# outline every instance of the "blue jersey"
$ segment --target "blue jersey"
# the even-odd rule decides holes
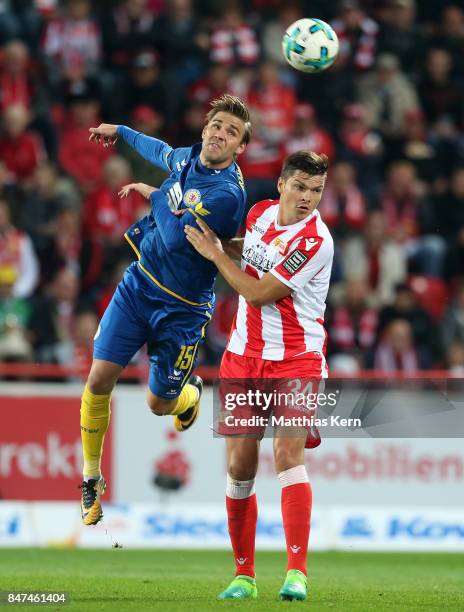
[[[118,126],[118,135],[148,161],[161,168],[170,172],[170,176],[162,183],[160,190],[150,195],[151,213],[136,223],[126,232],[125,236],[137,254],[140,268],[159,287],[182,301],[196,305],[212,302],[213,296],[213,287],[217,271],[216,266],[198,254],[185,237],[184,229],[185,225],[196,225],[196,218],[201,217],[220,238],[231,238],[235,236],[240,225],[245,211],[246,195],[241,171],[235,162],[226,168],[219,170],[207,168],[200,161],[201,143],[187,148],[174,149],[162,141],[144,135],[125,126]],[[179,217],[172,213],[182,210],[187,211]]]

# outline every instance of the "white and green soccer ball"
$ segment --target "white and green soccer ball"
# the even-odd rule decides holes
[[[337,56],[339,48],[338,38],[335,32],[331,26],[322,20],[313,18],[303,18],[295,22],[288,27],[282,39],[282,47],[284,56],[289,64],[294,68],[302,72],[313,73],[323,71],[333,64]]]

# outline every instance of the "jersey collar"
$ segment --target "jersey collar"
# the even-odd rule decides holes
[[[221,169],[217,169],[209,168],[202,164],[201,160],[199,155],[197,160],[198,168],[197,168],[200,173],[207,175],[217,175],[225,171],[230,169],[234,164],[236,162],[232,161],[230,165],[226,167]]]
[[[278,218],[279,206],[277,206],[275,212],[273,221],[275,229],[280,230],[296,229],[300,229],[304,227],[310,219],[319,215],[317,208],[313,211],[305,218],[293,224],[283,226],[278,224],[277,219]]]

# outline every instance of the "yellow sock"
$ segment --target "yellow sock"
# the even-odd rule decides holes
[[[198,390],[195,386],[190,384],[186,384],[183,388],[178,398],[174,408],[170,414],[173,415],[179,415],[195,405],[199,398],[199,394]]]
[[[80,414],[81,436],[84,462],[83,471],[84,476],[99,476],[104,437],[109,425],[110,415],[110,402],[111,394],[105,395],[97,395],[90,392],[86,384],[82,397]]]

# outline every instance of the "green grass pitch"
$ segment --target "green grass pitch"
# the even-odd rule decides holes
[[[158,610],[201,611],[226,609],[263,611],[281,610],[291,606],[315,611],[324,610],[349,612],[384,611],[464,611],[464,554],[412,554],[322,552],[309,553],[310,593],[307,602],[280,602],[276,596],[285,575],[285,553],[259,552],[256,561],[259,596],[258,601],[242,602],[235,601],[219,602],[215,598],[232,577],[232,555],[226,551],[123,550],[36,549],[0,549],[0,591],[28,591],[69,592],[70,605],[0,606],[4,609],[24,610],[41,609],[90,612],[97,611],[123,612],[127,610],[148,611]]]

